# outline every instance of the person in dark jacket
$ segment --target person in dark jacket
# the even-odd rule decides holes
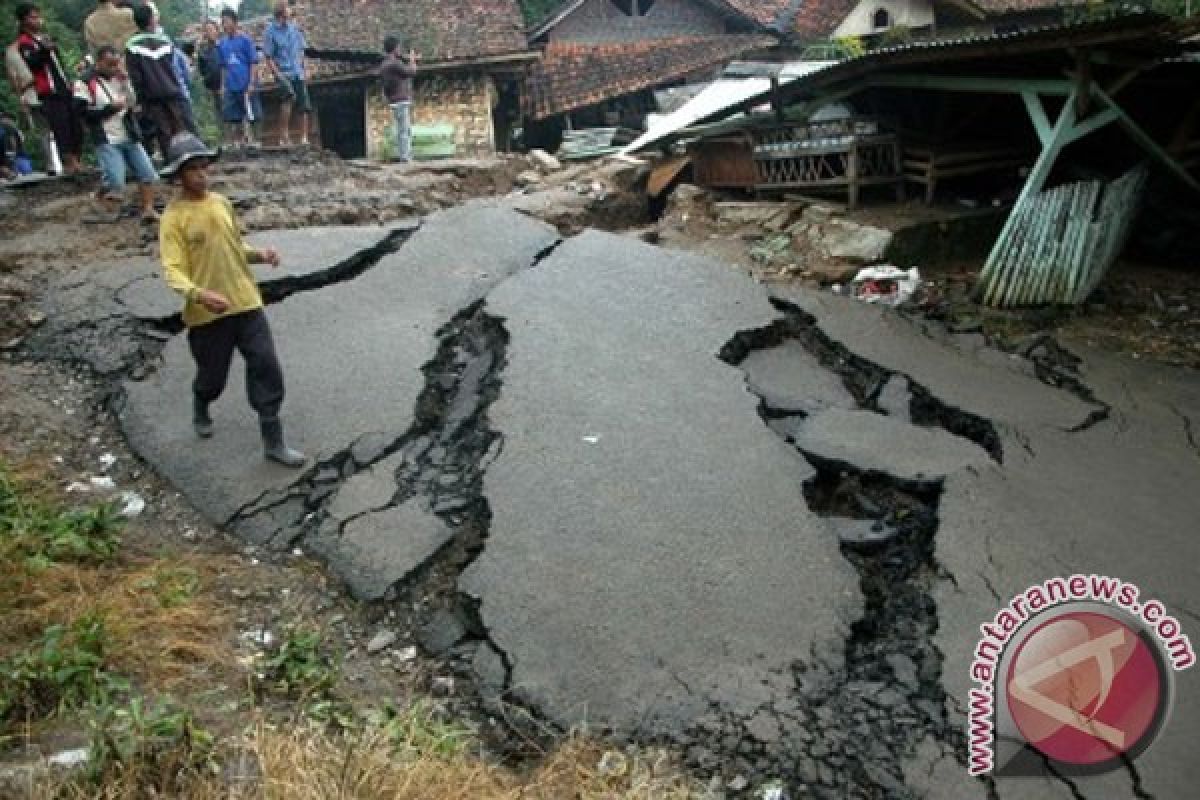
[[[144,115],[153,122],[158,148],[165,158],[171,138],[185,129],[186,116],[182,108],[184,95],[174,68],[175,45],[167,36],[155,32],[155,11],[147,5],[138,5],[133,12],[139,31],[126,45],[125,58],[128,75]]]
[[[385,58],[380,68],[384,95],[393,112],[395,124],[396,150],[396,160],[405,164],[412,159],[411,107],[413,95],[413,79],[417,71],[416,63],[418,59],[417,53],[410,48],[407,58],[401,54],[402,43],[396,36],[388,36],[384,41]]]
[[[136,100],[128,80],[122,71],[120,53],[111,46],[103,45],[97,50],[95,67],[90,77],[79,84],[80,98],[86,105],[86,117],[95,146],[97,159],[102,171],[104,189],[100,199],[119,205],[127,174],[131,172],[139,185],[141,220],[150,225],[159,219],[154,207],[155,194],[154,185],[159,180],[149,157],[140,142],[140,132],[131,112]]]
[[[221,55],[218,46],[220,35],[220,29],[216,20],[208,19],[203,26],[202,36],[196,47],[196,58],[197,72],[204,87],[209,93],[215,108],[220,115],[221,109],[222,66]],[[223,126],[218,126],[223,139],[224,130]]]
[[[16,44],[17,51],[27,67],[31,82],[28,86],[17,87],[19,97],[31,88],[35,91],[38,103],[36,108],[53,134],[57,149],[67,173],[79,172],[83,145],[83,126],[74,104],[71,80],[67,77],[56,43],[42,32],[43,22],[39,7],[31,3],[19,3],[14,11],[20,29]]]

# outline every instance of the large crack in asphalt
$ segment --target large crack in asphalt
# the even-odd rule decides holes
[[[167,343],[184,328],[180,311],[172,311],[161,316],[137,316],[120,298],[138,282],[162,282],[158,274],[136,274],[117,285],[107,286],[85,282],[73,287],[77,291],[85,288],[89,295],[74,307],[58,307],[52,295],[46,301],[47,324],[32,336],[19,355],[35,360],[52,362],[88,370],[109,387],[103,404],[111,410],[117,409],[121,401],[120,382],[126,379],[137,381],[145,379],[157,364]],[[313,291],[357,278],[399,248],[418,229],[418,225],[397,228],[382,236],[380,240],[327,267],[304,274],[286,275],[266,281],[260,287],[264,302],[270,306],[300,292]]]
[[[324,560],[359,599],[388,611],[392,628],[414,632],[426,655],[441,660],[459,679],[458,695],[468,698],[467,710],[483,712],[481,730],[493,752],[518,760],[540,754],[558,731],[535,709],[510,692],[511,662],[489,635],[479,613],[479,601],[458,589],[458,578],[484,549],[492,514],[483,492],[484,473],[503,450],[503,435],[490,427],[488,409],[500,393],[509,335],[500,319],[486,313],[486,297],[461,310],[435,334],[439,342],[435,356],[422,367],[425,383],[415,403],[409,428],[398,436],[367,433],[347,448],[315,464],[287,488],[267,493],[234,514],[225,525],[242,538],[280,552],[298,546]],[[405,540],[424,537],[409,524],[426,529],[431,523],[438,531],[407,553],[408,561],[377,570],[371,555],[353,542],[374,526],[388,549],[403,548]],[[364,478],[377,485],[377,501],[344,514],[338,511],[338,495]],[[558,246],[558,241],[538,254],[528,268],[533,268]]]
[[[943,656],[932,640],[938,629],[938,609],[932,593],[937,582],[952,579],[935,560],[934,547],[943,478],[904,478],[800,450],[817,473],[802,486],[809,509],[826,518],[841,540],[841,553],[858,571],[866,606],[845,644],[844,664],[834,670],[820,663],[792,665],[790,676],[795,688],[790,700],[765,702],[750,718],[713,710],[717,718],[688,732],[688,763],[698,769],[719,769],[722,756],[732,756],[740,772],[761,779],[782,778],[801,796],[837,798],[907,797],[913,793],[905,784],[904,764],[924,738],[931,738],[942,754],[966,765],[966,736],[948,717],[941,680]],[[781,300],[775,304],[784,316],[768,327],[736,334],[718,355],[736,367],[755,351],[797,341],[828,370],[839,376],[861,410],[882,413],[879,396],[894,374],[848,350],[819,330],[815,318]],[[910,379],[909,413],[913,425],[940,428],[976,443],[998,462],[1002,457],[999,437],[989,421],[948,406]],[[795,444],[776,421],[795,413],[774,408],[761,393],[760,416],[780,436]],[[885,403],[893,413],[903,413],[892,403]]]

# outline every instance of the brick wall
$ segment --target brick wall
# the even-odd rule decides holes
[[[721,17],[694,0],[656,0],[643,17],[629,17],[610,0],[588,0],[584,4],[548,33],[549,41],[578,41],[582,42],[627,41],[667,36],[720,34],[726,31],[725,22]]]
[[[414,124],[448,123],[454,126],[458,155],[483,155],[495,152],[494,133],[492,110],[494,100],[490,77],[481,73],[462,75],[417,77],[414,88],[413,118]],[[376,84],[369,87],[367,109],[368,153],[371,158],[379,158],[385,139],[385,132],[392,120],[392,113]]]

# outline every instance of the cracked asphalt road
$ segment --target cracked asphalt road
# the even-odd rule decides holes
[[[665,735],[680,745],[694,768],[784,779],[816,797],[1189,798],[1200,773],[1192,743],[1200,727],[1200,683],[1193,670],[1177,675],[1175,708],[1163,738],[1129,770],[1093,778],[985,782],[967,777],[963,732],[971,650],[1002,599],[1056,574],[1099,572],[1137,582],[1195,628],[1200,470],[1191,420],[1200,389],[1193,375],[1085,352],[1079,379],[1096,400],[1043,384],[1030,363],[927,329],[893,313],[824,294],[768,291],[724,265],[655,248],[627,237],[589,232],[560,244],[553,229],[491,202],[431,215],[394,246],[343,274],[329,268],[379,244],[388,231],[276,234],[273,240],[306,259],[317,277],[269,309],[290,386],[284,416],[294,439],[317,458],[302,476],[262,463],[253,420],[236,383],[215,410],[218,437],[202,444],[191,438],[186,407],[192,367],[181,336],[166,343],[158,368],[126,384],[122,424],[133,446],[213,520],[279,548],[300,542],[327,560],[360,597],[387,600],[389,587],[420,579],[458,536],[471,539],[451,563],[463,627],[445,642],[492,690],[563,726],[578,722],[637,736]],[[161,322],[158,288],[125,269],[100,288]],[[863,549],[863,527],[875,523],[882,543]]]

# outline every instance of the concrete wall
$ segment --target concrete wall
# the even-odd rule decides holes
[[[892,26],[904,26],[913,29],[932,26],[935,20],[932,0],[860,0],[860,2],[835,31],[833,36],[865,36],[882,33],[888,28],[877,28],[874,24],[875,13],[881,9],[889,11]]]
[[[484,155],[496,152],[492,111],[495,99],[490,76],[480,73],[457,75],[434,75],[417,78],[414,88],[413,124],[448,123],[454,125],[458,155]],[[385,102],[378,86],[375,82],[367,92],[367,106],[368,156],[377,159],[384,150],[385,132],[392,121],[392,111]]]
[[[644,16],[634,17],[625,14],[610,0],[587,0],[584,4],[548,33],[548,40],[552,42],[567,41],[591,42],[614,41],[628,41],[679,35],[721,34],[727,31],[724,18],[693,0],[656,0]]]

